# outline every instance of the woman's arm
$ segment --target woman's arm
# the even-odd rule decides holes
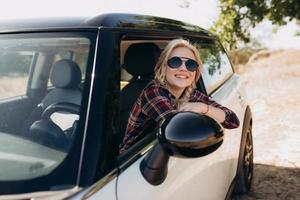
[[[186,111],[195,112],[201,114],[206,115],[214,119],[220,123],[223,123],[225,120],[226,115],[224,111],[222,109],[214,107],[210,105],[203,103],[198,102],[194,103],[190,103],[190,102],[188,103],[184,103],[179,107],[179,111]]]
[[[240,122],[238,118],[235,113],[231,110],[219,104],[215,101],[211,99],[207,96],[198,91],[194,94],[192,101],[192,102],[183,103],[179,108],[178,110],[181,111],[188,111],[195,112],[197,113],[206,115],[211,117],[220,123],[224,128],[231,129],[239,127]]]

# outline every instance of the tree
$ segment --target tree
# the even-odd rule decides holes
[[[250,37],[248,29],[251,27],[253,27],[260,22],[265,19],[270,20],[273,24],[280,25],[285,25],[288,21],[295,20],[300,24],[300,0],[220,0],[220,4],[221,12],[219,18],[211,29],[211,31],[219,35],[223,43],[227,49],[234,49],[238,41],[241,41],[247,43],[250,41]]]

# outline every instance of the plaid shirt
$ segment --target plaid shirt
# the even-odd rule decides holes
[[[159,84],[152,80],[145,88],[135,103],[131,111],[126,130],[125,136],[121,145],[120,146],[120,152],[122,152],[138,141],[143,138],[145,134],[150,132],[158,128],[158,126],[161,121],[178,112],[176,108],[176,101],[175,96],[171,94],[168,90]],[[210,99],[210,98],[199,91],[195,90],[190,98],[189,102],[200,102],[222,109],[225,113],[225,120],[221,124],[224,128],[231,129],[239,127],[239,120],[234,112],[227,108]]]

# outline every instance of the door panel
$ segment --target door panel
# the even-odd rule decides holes
[[[227,191],[226,184],[227,180],[224,178],[224,172],[226,167],[226,161],[223,155],[223,147],[221,146],[218,150],[204,157],[187,159],[177,158],[171,157],[168,166],[168,174],[166,180],[161,184],[157,186],[154,186],[148,183],[143,177],[140,171],[139,165],[143,158],[141,158],[119,175],[117,188],[118,198],[120,200],[133,199],[142,199],[146,200],[148,199],[175,200],[190,199],[188,200],[205,199],[207,200],[212,199],[220,200],[218,199],[224,199]]]
[[[9,99],[0,101],[0,127],[1,131],[9,133],[17,134],[22,130],[20,130],[24,122],[28,117],[32,111],[35,105],[34,104],[28,97],[24,96],[20,97],[12,98]]]

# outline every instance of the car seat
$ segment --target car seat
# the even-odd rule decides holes
[[[28,132],[30,133],[29,137],[32,137],[33,124],[37,121],[43,118],[50,118],[53,113],[56,112],[62,111],[66,113],[73,113],[79,115],[79,110],[81,103],[82,93],[80,88],[81,78],[81,71],[78,65],[74,61],[66,59],[62,59],[54,63],[50,73],[50,80],[54,88],[45,96],[32,113],[29,118],[26,122],[25,127],[31,130]]]
[[[118,137],[119,145],[123,138],[125,133],[130,112],[136,100],[142,91],[149,82],[153,79],[154,75],[154,68],[158,58],[160,54],[160,48],[153,43],[136,43],[138,44],[133,44],[129,46],[124,56],[124,63],[122,67],[129,73],[133,76],[129,83],[121,91],[121,97],[120,120],[120,129]]]

